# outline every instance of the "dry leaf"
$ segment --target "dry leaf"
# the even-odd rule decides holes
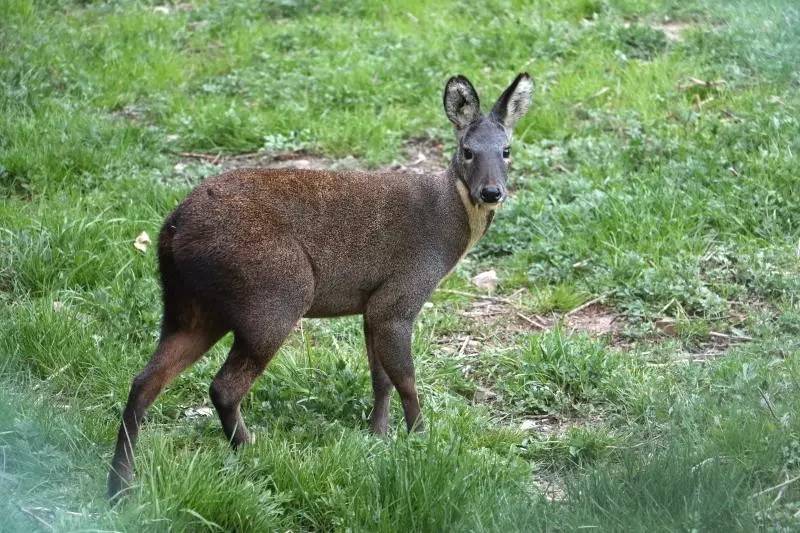
[[[677,334],[676,325],[676,320],[672,318],[663,318],[656,321],[655,324],[656,328],[662,332],[667,335],[673,336]]]
[[[213,411],[210,407],[204,406],[196,406],[187,408],[184,412],[185,417],[191,419],[206,417],[209,417],[213,415]]]
[[[490,292],[496,289],[498,282],[498,277],[496,271],[493,269],[488,271],[482,272],[473,277],[471,280],[474,285],[479,288]]]
[[[143,253],[146,253],[147,249],[151,242],[150,238],[146,231],[142,231],[136,238],[133,245],[138,250]]]
[[[497,397],[496,393],[490,389],[480,386],[478,386],[474,394],[474,400],[477,402],[484,402],[493,400]]]

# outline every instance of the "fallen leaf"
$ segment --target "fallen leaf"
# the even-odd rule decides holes
[[[471,281],[476,287],[490,292],[496,289],[498,282],[498,277],[496,271],[493,269],[488,271],[482,272],[473,277]]]
[[[146,231],[142,231],[136,238],[133,245],[136,249],[145,254],[151,242],[150,238]]]
[[[185,409],[184,413],[185,417],[190,419],[208,417],[213,416],[213,411],[210,407],[206,406],[193,406]]]
[[[478,386],[474,394],[474,400],[477,402],[484,402],[492,400],[498,397],[496,393],[490,389],[480,386]]]
[[[663,318],[656,321],[655,324],[656,328],[662,332],[668,335],[673,336],[677,334],[676,325],[676,320],[672,318]]]

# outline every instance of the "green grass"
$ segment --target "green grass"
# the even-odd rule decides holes
[[[596,0],[544,2],[327,2],[246,0],[179,3],[5,0],[0,12],[0,531],[146,530],[569,531],[587,527],[604,531],[791,531],[800,528],[800,481],[774,488],[800,474],[800,271],[797,248],[800,237],[800,96],[800,11],[793,2]],[[230,344],[228,337],[162,394],[149,413],[139,448],[136,487],[125,503],[111,509],[104,497],[105,475],[128,386],[153,350],[161,317],[153,248],[141,254],[131,244],[142,230],[155,237],[163,217],[213,166],[176,171],[181,150],[226,154],[303,149],[334,158],[352,155],[372,168],[400,160],[408,139],[455,144],[440,105],[443,82],[454,73],[469,75],[488,105],[519,70],[530,71],[537,83],[532,110],[516,129],[511,197],[487,236],[447,280],[419,318],[414,343],[419,385],[429,428],[425,435],[405,435],[397,403],[390,440],[369,436],[370,384],[359,319],[305,320],[245,400],[245,416],[257,435],[256,444],[234,455],[227,447],[215,417],[188,418],[186,409],[209,404],[207,389]],[[499,273],[499,292],[529,316],[565,313],[598,296],[619,319],[619,335],[594,337],[571,330],[567,319],[547,333],[525,328],[512,311],[487,324],[470,318],[469,277],[491,267]],[[677,42],[660,29],[676,22],[684,27]]]

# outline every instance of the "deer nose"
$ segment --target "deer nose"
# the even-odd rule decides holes
[[[499,201],[502,195],[502,192],[499,187],[492,186],[488,186],[481,189],[480,194],[481,200],[487,203],[495,203]]]

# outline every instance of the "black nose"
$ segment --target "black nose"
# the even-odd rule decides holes
[[[483,188],[480,193],[480,196],[483,201],[489,203],[494,203],[500,200],[502,194],[501,190],[497,187],[492,186],[488,186]]]

